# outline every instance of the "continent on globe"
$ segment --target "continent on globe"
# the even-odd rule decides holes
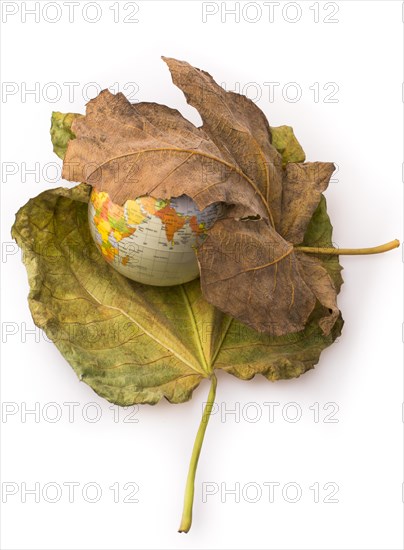
[[[200,275],[195,250],[206,238],[208,229],[222,216],[224,206],[220,203],[215,203],[200,211],[192,199],[185,195],[168,199],[159,199],[149,196],[143,196],[127,201],[123,206],[113,203],[107,193],[93,189],[90,197],[88,215],[91,235],[106,261],[124,276],[141,283],[159,286],[171,286],[191,281]]]

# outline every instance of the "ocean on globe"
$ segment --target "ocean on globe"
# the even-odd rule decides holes
[[[150,196],[142,196],[132,200],[128,200],[121,206],[113,202],[107,193],[93,189],[89,201],[88,215],[91,234],[103,257],[110,265],[123,275],[135,281],[146,284],[160,286],[176,285],[191,281],[199,276],[199,270],[195,250],[206,238],[206,232],[223,213],[223,206],[219,203],[212,204],[202,211],[198,209],[194,201],[186,195],[168,199],[157,199]]]

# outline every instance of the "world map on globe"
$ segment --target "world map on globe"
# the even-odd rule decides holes
[[[193,200],[185,195],[168,199],[157,199],[151,196],[143,196],[128,201],[122,206],[115,204],[107,193],[93,189],[89,202],[88,216],[91,234],[103,257],[109,264],[126,277],[141,283],[159,286],[168,286],[180,284],[193,280],[200,275],[195,250],[203,242],[207,235],[207,231],[224,212],[221,203],[215,203],[200,211]]]

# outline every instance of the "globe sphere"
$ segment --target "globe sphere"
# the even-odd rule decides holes
[[[127,200],[123,206],[114,203],[107,193],[93,188],[89,201],[88,216],[91,235],[105,260],[121,274],[135,281],[146,284],[160,286],[168,286],[182,284],[193,280],[199,276],[199,269],[195,250],[206,239],[207,231],[223,213],[223,206],[219,203],[215,203],[200,211],[193,200],[185,195],[168,199],[157,199],[151,196],[140,196],[133,200]]]

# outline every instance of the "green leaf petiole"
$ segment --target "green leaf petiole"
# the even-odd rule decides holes
[[[211,385],[209,393],[195,441],[191,457],[186,485],[184,499],[183,513],[180,526],[178,531],[187,533],[190,529],[192,524],[192,512],[194,496],[194,485],[197,466],[207,425],[211,414],[215,398],[217,383],[216,375],[212,372],[211,379]]]

